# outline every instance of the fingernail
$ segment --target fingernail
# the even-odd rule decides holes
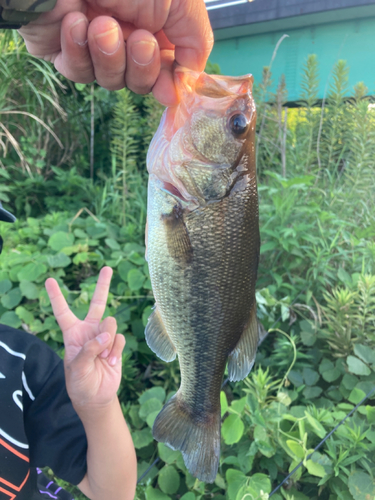
[[[153,58],[155,53],[156,43],[151,41],[139,41],[133,43],[131,47],[131,54],[133,61],[139,65],[144,66],[150,63]]]
[[[101,358],[105,358],[107,357],[109,353],[109,349],[105,349],[100,355]]]
[[[108,341],[109,337],[109,333],[105,332],[100,334],[96,337],[96,339],[99,343],[103,345],[104,344]]]
[[[95,36],[96,42],[100,51],[107,55],[111,55],[116,52],[120,45],[120,41],[119,30],[117,24],[113,22],[113,28],[112,28],[105,32]]]
[[[87,25],[88,27],[86,20],[82,18],[78,20],[72,25],[70,30],[71,36],[74,42],[80,46],[83,46],[87,44]]]
[[[111,366],[115,366],[117,362],[117,357],[111,357],[108,361],[108,362]]]

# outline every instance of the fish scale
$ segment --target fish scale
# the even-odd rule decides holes
[[[148,204],[148,262],[156,306],[146,328],[146,339],[149,346],[165,361],[171,361],[178,354],[181,373],[181,386],[175,396],[169,400],[155,420],[153,432],[155,438],[182,452],[186,465],[192,474],[205,481],[214,482],[218,468],[220,451],[220,391],[225,367],[229,357],[228,371],[231,380],[239,380],[248,374],[254,361],[258,337],[256,317],[255,288],[259,251],[258,204],[254,150],[255,128],[255,109],[251,94],[251,78],[247,76],[236,79],[195,74],[189,72],[176,80],[188,94],[182,97],[181,109],[174,110],[169,121],[168,109],[150,148],[148,160],[149,177]],[[248,120],[243,137],[233,136],[229,126],[234,112]],[[168,159],[167,137],[173,137],[173,126],[179,113],[187,118],[175,132],[181,140],[173,141],[173,156]],[[189,137],[199,132],[211,140],[208,148],[206,137],[196,142],[201,148],[195,156]],[[158,176],[158,151],[163,151],[164,166],[163,177]],[[216,165],[217,151],[225,151],[227,156],[223,165]],[[210,124],[210,116],[215,130],[221,129],[214,140]],[[199,82],[199,95],[194,95],[194,79]],[[177,175],[179,180],[178,189],[170,189]],[[166,180],[168,169],[174,170],[174,176]],[[183,87],[185,77],[190,78],[189,86]],[[216,176],[216,168],[222,169],[224,175]],[[207,121],[202,116],[202,109],[207,110]],[[175,164],[173,158],[182,159],[183,163]],[[195,112],[199,113],[199,120],[194,120]],[[188,193],[179,195],[181,187]],[[209,188],[215,178],[215,189]],[[219,193],[223,193],[221,199],[214,199]],[[200,128],[194,130],[195,121]],[[214,112],[218,116],[212,120]]]

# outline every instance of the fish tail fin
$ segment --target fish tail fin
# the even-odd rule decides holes
[[[205,482],[211,483],[215,480],[218,470],[220,454],[220,410],[213,415],[209,415],[206,419],[194,419],[191,412],[180,396],[179,392],[169,400],[157,416],[153,426],[153,435],[156,440],[166,444],[174,450],[181,450],[185,464],[190,473],[194,476]]]

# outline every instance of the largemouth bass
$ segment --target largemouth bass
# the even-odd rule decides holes
[[[166,109],[150,146],[147,159],[149,175],[148,202],[147,257],[156,305],[145,330],[146,340],[150,348],[164,361],[172,361],[178,355],[181,373],[181,385],[178,391],[165,405],[154,422],[153,433],[155,439],[181,451],[188,470],[202,481],[213,482],[217,473],[220,454],[220,390],[227,360],[229,379],[234,382],[245,378],[253,366],[258,340],[258,328],[256,316],[255,288],[260,247],[255,156],[255,135],[256,113],[252,92],[253,76],[233,77],[215,76],[178,69],[174,75],[182,99],[178,106]]]

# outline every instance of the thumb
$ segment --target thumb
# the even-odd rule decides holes
[[[75,364],[84,364],[91,363],[109,346],[111,341],[111,335],[107,332],[101,333],[93,339],[85,343],[77,356],[74,360]]]

